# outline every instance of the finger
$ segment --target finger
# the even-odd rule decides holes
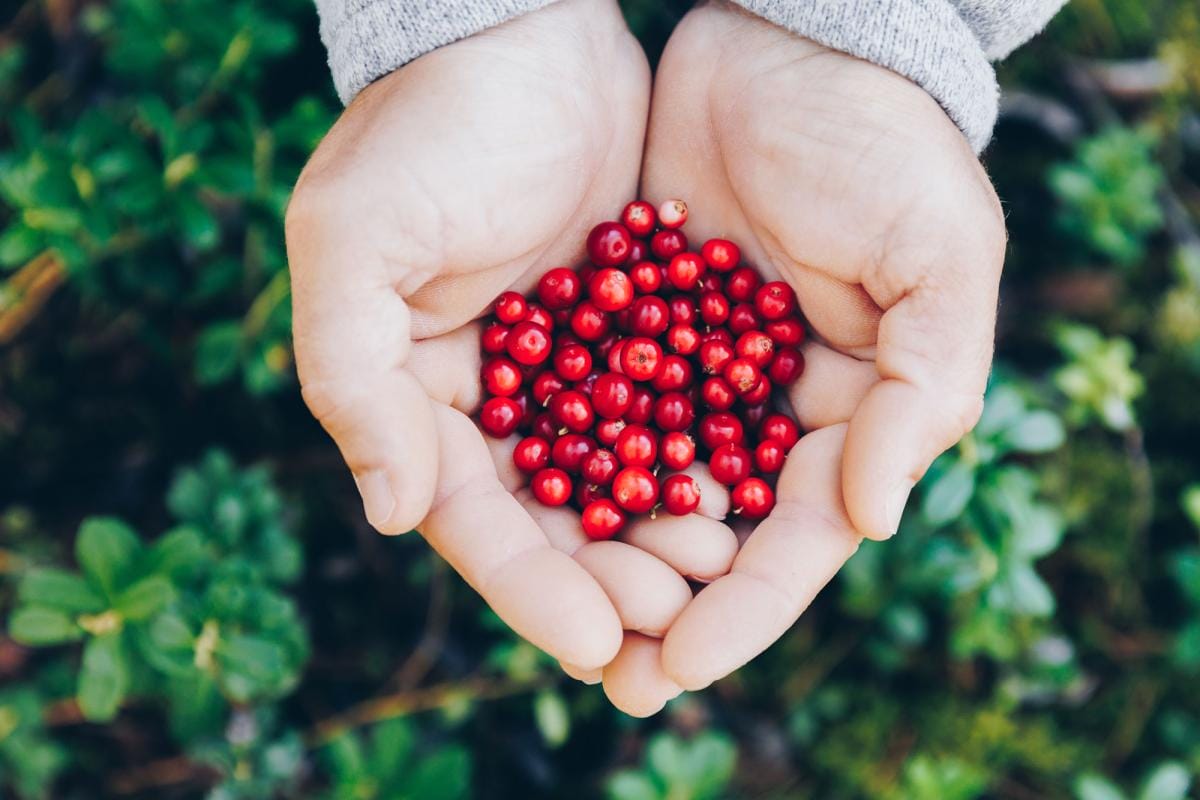
[[[822,429],[806,435],[791,452],[778,481],[778,504],[747,540],[728,574],[703,589],[674,623],[663,644],[663,668],[672,679],[686,690],[700,689],[743,665],[780,637],[809,605],[814,597],[857,549],[860,539],[847,518],[842,498],[840,466],[846,425]]]
[[[483,400],[480,376],[482,357],[480,342],[482,323],[476,321],[440,336],[414,342],[407,366],[433,401],[444,404],[470,415],[478,409]]]
[[[515,492],[514,496],[545,535],[552,547],[568,555],[573,555],[585,544],[591,540],[583,530],[581,517],[578,511],[568,506],[551,507],[538,502],[528,487],[524,487]]]
[[[895,533],[911,489],[935,458],[973,428],[982,411],[984,391],[992,357],[999,272],[1003,254],[1002,244],[989,264],[969,263],[978,274],[965,274],[967,267],[920,282],[893,302],[886,289],[875,288],[887,310],[880,323],[876,365],[882,380],[868,391],[851,420],[846,440],[844,494],[850,518],[862,533],[872,538],[885,538]],[[987,260],[992,254],[985,244],[973,249]]]
[[[694,513],[684,516],[660,514],[655,518],[644,516],[633,520],[619,538],[623,541],[652,554],[668,564],[684,577],[703,582],[711,581],[727,573],[737,552],[737,541],[731,529],[721,522]]]
[[[484,440],[496,471],[497,478],[507,491],[514,493],[527,485],[528,479],[516,466],[513,460],[513,451],[522,438],[515,435],[500,439],[490,436],[484,436]]]
[[[648,717],[660,711],[667,702],[680,694],[683,690],[668,677],[661,667],[661,655],[662,645],[660,641],[634,632],[628,632],[616,657],[603,669],[603,687],[606,695],[616,708],[634,717]]]
[[[706,463],[695,461],[681,472],[694,478],[700,489],[700,503],[694,513],[716,520],[723,520],[728,516],[731,506],[730,490],[713,478]]]
[[[587,685],[595,685],[601,682],[603,675],[603,668],[583,669],[565,662],[559,662],[559,664],[565,674],[574,679],[582,682]]]
[[[611,600],[625,630],[661,638],[679,614],[692,599],[692,592],[685,580],[667,564],[649,553],[627,544],[615,541],[597,541],[586,544],[577,550],[573,556],[597,581]]]
[[[454,456],[441,462],[433,508],[419,528],[425,537],[515,632],[556,658],[589,670],[610,662],[621,644],[621,625],[613,606],[595,580],[569,556],[553,548],[532,518],[499,482],[481,433],[459,412],[440,405],[435,410],[439,448]]]
[[[874,363],[843,354],[824,345],[810,340],[802,346],[806,366],[800,376],[787,390],[789,402],[802,429],[813,430],[849,421],[865,395],[879,379]]]
[[[302,395],[308,407],[336,443],[358,486],[369,523],[382,533],[395,534],[412,529],[427,513],[434,495],[437,459],[432,407],[421,386],[405,368],[411,350],[409,309],[384,265],[366,243],[347,236],[321,198],[328,194],[299,190],[287,214],[287,241],[292,283],[294,342]]]

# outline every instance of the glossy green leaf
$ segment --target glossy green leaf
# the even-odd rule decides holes
[[[9,635],[17,642],[32,646],[53,645],[76,640],[82,637],[84,633],[71,616],[59,610],[38,606],[26,606],[16,610],[9,619]]]
[[[22,577],[18,590],[18,598],[24,604],[41,606],[69,613],[96,613],[107,607],[104,599],[91,585],[79,575],[56,568],[36,568],[31,570]]]
[[[129,684],[129,672],[122,634],[118,632],[90,638],[84,649],[81,671],[79,677],[77,698],[81,710],[87,719],[98,722],[113,720],[125,697]]]

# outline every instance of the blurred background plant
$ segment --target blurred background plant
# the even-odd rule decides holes
[[[566,681],[547,657],[517,639],[415,538],[384,539],[369,532],[339,457],[299,403],[292,369],[282,212],[299,167],[337,113],[309,0],[24,0],[0,10],[0,519],[0,793],[22,798],[325,798],[600,797],[622,800],[747,797],[1164,800],[1196,796],[1200,733],[1200,317],[1200,8],[1191,0],[1077,0],[1000,70],[1007,98],[987,163],[1008,209],[1011,239],[995,372],[979,429],[935,464],[893,542],[866,545],[791,632],[749,668],[643,722],[613,712],[597,689]],[[680,0],[626,0],[625,11],[653,60],[685,4]]]

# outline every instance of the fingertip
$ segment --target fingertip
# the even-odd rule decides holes
[[[568,663],[559,661],[559,665],[563,672],[570,677],[587,685],[595,685],[601,683],[603,676],[603,668],[588,669],[584,669]]]
[[[661,711],[667,702],[682,693],[683,689],[663,671],[661,660],[662,642],[632,631],[625,634],[624,641],[616,657],[603,669],[603,688],[606,695],[616,708],[633,717],[643,718],[651,716]]]

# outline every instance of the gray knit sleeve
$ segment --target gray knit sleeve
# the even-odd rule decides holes
[[[327,50],[329,63],[339,98],[346,104],[366,85],[423,54],[549,4],[552,0],[316,0],[320,23],[320,36]]]
[[[748,11],[818,43],[893,70],[923,87],[959,126],[977,153],[987,144],[997,115],[999,90],[989,60],[1001,58],[1038,32],[1067,0],[733,0]]]

